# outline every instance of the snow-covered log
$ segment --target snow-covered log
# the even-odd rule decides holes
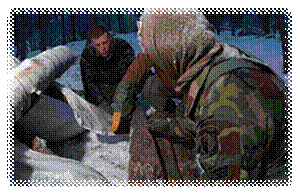
[[[21,64],[14,69],[13,77],[10,80],[13,94],[14,98],[14,118],[17,122],[23,115],[28,108],[32,105],[32,101],[34,101],[34,96],[41,94],[54,80],[62,75],[75,61],[76,57],[72,51],[68,47],[64,46],[58,46],[54,48],[41,53],[33,58],[24,60]]]

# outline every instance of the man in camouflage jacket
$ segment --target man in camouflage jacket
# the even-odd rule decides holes
[[[122,124],[134,110],[134,88],[144,74],[154,67],[157,74],[147,80],[142,95],[146,102],[150,104],[152,109],[145,110],[148,116],[141,111],[141,107],[137,106],[131,123],[134,127],[131,138],[129,172],[129,180],[154,180],[158,179],[177,180],[244,180],[281,179],[286,161],[286,143],[287,138],[286,125],[286,116],[287,100],[285,86],[277,75],[256,58],[234,47],[220,42],[216,39],[213,28],[202,14],[144,14],[139,24],[139,37],[144,50],[134,61],[128,69],[117,89],[115,94],[113,124],[111,130],[116,133],[123,133],[127,131]],[[182,99],[181,103],[176,107],[171,98]],[[199,171],[202,166],[204,173]]]

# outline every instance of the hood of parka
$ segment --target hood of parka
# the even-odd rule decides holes
[[[151,60],[158,66],[165,66],[169,70],[169,74],[175,74],[181,83],[190,80],[201,71],[201,67],[198,66],[195,71],[190,71],[197,62],[203,58],[207,58],[208,53],[209,57],[213,56],[221,47],[218,40],[216,38],[213,27],[208,21],[203,14],[143,14],[138,23],[139,35],[139,39],[143,49],[143,52],[148,54]]]

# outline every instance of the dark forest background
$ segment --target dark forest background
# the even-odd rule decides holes
[[[14,56],[21,60],[25,60],[27,52],[40,49],[42,51],[46,50],[47,46],[52,47],[59,45],[63,45],[69,42],[84,40],[87,38],[87,33],[89,28],[95,25],[104,25],[112,34],[136,32],[137,30],[136,22],[137,22],[141,14],[14,14],[13,27],[14,42],[13,46],[14,52]],[[230,30],[233,36],[244,36],[251,35],[266,36],[269,38],[276,37],[273,35],[279,32],[281,37],[284,61],[287,62],[288,47],[287,16],[282,14],[204,14],[207,18],[215,27],[217,33],[220,34],[221,31],[226,30]],[[287,66],[285,62],[283,66]]]

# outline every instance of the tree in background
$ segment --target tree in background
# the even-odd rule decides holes
[[[76,23],[75,19],[75,15],[73,14],[70,15],[71,25],[71,29],[72,37],[72,41],[76,41],[76,32],[75,21]]]
[[[106,17],[107,25],[106,25],[108,30],[110,31],[111,30],[111,26],[110,15],[107,14]]]
[[[231,32],[232,36],[235,36],[235,32],[239,26],[242,22],[243,16],[242,14],[231,14],[230,17],[231,28]]]
[[[123,19],[123,18],[121,14],[118,14],[117,17],[119,28],[119,33],[124,33],[124,32],[123,21],[122,23]]]
[[[65,45],[66,44],[65,29],[65,19],[64,14],[61,14],[62,20],[62,44]]]
[[[289,51],[288,47],[289,43],[288,38],[288,18],[283,14],[276,14],[276,15],[275,19],[279,30],[281,41],[283,57],[283,73],[286,74],[288,73],[290,69],[289,66],[288,62],[289,60],[289,56],[288,58]]]
[[[14,28],[15,42],[14,44],[17,49],[16,57],[19,58],[19,55],[21,61],[25,59],[26,59],[27,50],[26,43],[27,38],[26,35],[27,35],[28,15],[26,14],[15,14],[14,24]]]
[[[40,40],[39,44],[41,51],[42,52],[46,50],[47,48],[47,32],[49,20],[49,17],[50,19],[49,15],[45,14],[39,14],[38,17],[38,25],[40,32]]]
[[[270,15],[268,14],[258,14],[258,21],[260,25],[260,26],[263,30],[265,34],[266,35],[270,34]]]
[[[87,28],[98,24],[106,26],[108,30],[118,33],[126,33],[136,31],[136,22],[140,15],[136,14],[127,15],[115,14],[75,14],[69,15],[53,13],[55,14],[18,14],[14,13],[14,40],[15,56],[21,60],[26,59],[27,47],[27,41],[32,49],[40,48],[42,51],[46,50],[47,46],[55,46],[58,44],[66,44],[69,40],[76,41],[76,36],[80,36],[82,41],[87,38],[86,34]],[[289,71],[288,60],[288,43],[288,17],[283,14],[260,14],[256,15],[232,14],[205,14],[208,19],[215,27],[217,34],[220,34],[222,25],[228,22],[230,26],[232,35],[235,36],[237,28],[243,27],[243,24],[264,29],[265,34],[269,34],[272,25],[275,21],[274,30],[278,29],[280,34],[283,54],[283,70],[285,74]],[[77,32],[76,25],[80,26]]]

